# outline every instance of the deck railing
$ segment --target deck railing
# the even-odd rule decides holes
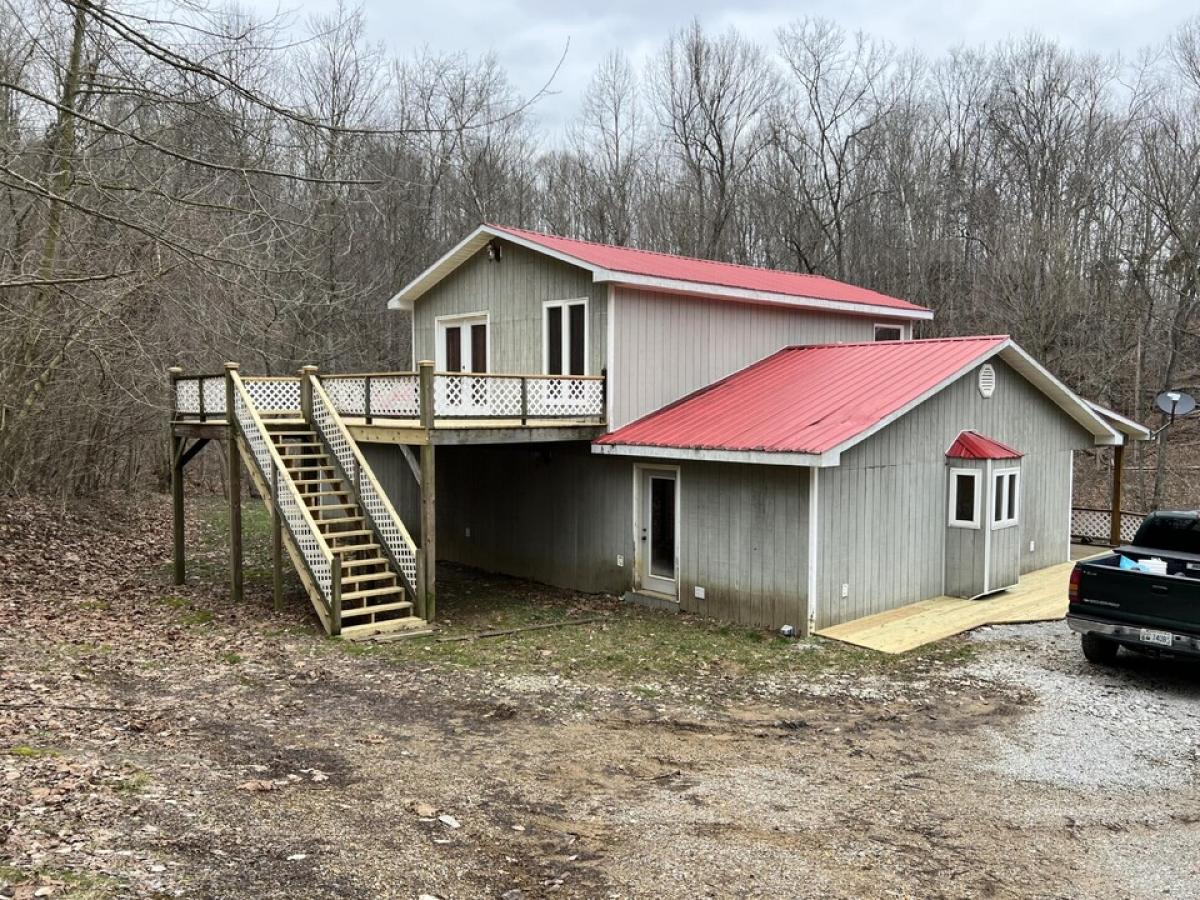
[[[486,425],[490,419],[516,423],[566,421],[602,424],[605,420],[606,395],[605,376],[527,375],[497,373],[467,374],[432,372],[428,380],[434,428],[437,420],[474,420]],[[369,425],[376,420],[400,420],[421,421],[423,404],[421,374],[413,372],[319,375],[319,380],[332,405],[341,416],[361,418]],[[175,415],[178,420],[206,422],[226,419],[224,375],[174,376]],[[258,409],[267,413],[301,412],[301,379],[293,376],[244,376],[241,382]]]
[[[1106,509],[1073,507],[1071,511],[1071,539],[1083,543],[1107,543],[1110,539],[1110,527],[1112,520],[1112,510]],[[1140,525],[1145,518],[1145,514],[1123,511],[1121,515],[1120,532],[1120,540],[1124,543],[1132,542]]]
[[[174,380],[175,416],[180,419],[196,419],[203,421],[210,419],[226,419],[226,399],[225,374],[218,375],[176,376]]]
[[[432,397],[434,420],[508,420],[526,423],[532,420],[584,420],[602,423],[605,415],[605,380],[603,376],[520,375],[502,373],[468,374],[436,372],[432,374]],[[361,417],[369,423],[376,419],[420,419],[423,408],[419,373],[400,372],[345,375],[323,375],[320,381],[340,415]]]

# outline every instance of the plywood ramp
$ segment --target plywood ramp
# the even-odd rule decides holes
[[[967,600],[943,596],[915,603],[820,630],[815,632],[820,636],[883,652],[896,654],[985,625],[1060,620],[1066,616],[1068,581],[1074,562],[1066,562],[1022,575],[1016,587],[981,600]]]

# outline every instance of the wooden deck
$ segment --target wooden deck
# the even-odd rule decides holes
[[[1059,564],[1023,575],[1016,587],[981,600],[968,600],[943,596],[919,602],[817,631],[820,636],[887,653],[898,654],[985,625],[1060,620],[1066,616],[1068,580],[1074,561]]]

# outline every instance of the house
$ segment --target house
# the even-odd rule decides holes
[[[640,592],[700,613],[755,624],[813,629],[940,594],[976,596],[1006,587],[1024,573],[1068,559],[1073,451],[1122,442],[1120,434],[1012,341],[1002,336],[913,341],[913,323],[933,318],[923,307],[825,278],[690,259],[483,225],[392,298],[391,307],[411,309],[415,358],[434,360],[438,371],[605,375],[608,422],[592,440],[439,447],[439,557],[583,591]],[[405,501],[405,467],[395,452],[376,443],[367,454],[398,500]]]
[[[914,339],[913,326],[934,316],[922,306],[818,276],[767,270],[593,243],[483,224],[397,293],[388,306],[410,311],[415,372],[292,378],[282,398],[269,380],[229,375],[236,422],[197,417],[195,395],[218,394],[217,385],[175,374],[177,439],[229,432],[263,493],[277,502],[282,538],[298,567],[321,571],[309,588],[322,615],[358,616],[364,632],[388,619],[371,606],[380,595],[405,624],[433,618],[435,560],[447,560],[586,592],[604,592],[753,625],[813,630],[938,595],[983,597],[1069,557],[1073,453],[1092,446],[1122,446],[1128,431],[1076,395],[1006,335]],[[294,474],[312,458],[335,484],[310,496],[310,482]],[[354,517],[327,547],[326,504],[348,509]],[[361,563],[362,578],[392,580],[347,583],[343,566]],[[287,512],[288,503],[311,511],[312,525]]]

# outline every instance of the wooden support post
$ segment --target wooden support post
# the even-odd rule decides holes
[[[426,614],[426,604],[424,574],[424,553],[422,548],[418,547],[416,551],[416,595],[415,602],[416,604],[415,613],[417,617],[428,621]]]
[[[335,554],[332,562],[331,585],[330,633],[334,636],[341,635],[341,620],[342,602],[341,597],[342,589],[341,585],[342,573],[341,558],[340,554]]]
[[[185,550],[184,491],[183,469],[184,463],[183,443],[185,439],[175,435],[175,422],[177,415],[177,381],[183,372],[183,368],[175,366],[169,369],[171,421],[170,446],[171,483],[173,510],[173,581],[175,585],[184,585],[186,573]]]
[[[364,379],[364,422],[368,425],[372,424],[372,376],[368,375]]]
[[[425,444],[420,447],[421,477],[421,528],[423,568],[424,603],[427,621],[433,621],[436,617],[436,504],[435,445]]]
[[[521,422],[522,426],[526,426],[528,419],[528,378],[522,377],[520,381],[521,415]]]
[[[306,422],[312,424],[312,385],[310,375],[314,375],[318,371],[318,367],[311,365],[305,365],[299,370],[301,405],[302,416]]]
[[[283,606],[283,573],[282,520],[279,507],[279,469],[273,466],[271,487],[272,493],[270,508],[272,524],[272,563],[273,585],[273,603],[275,611],[281,611]]]
[[[433,429],[435,421],[434,380],[434,365],[432,361],[425,360],[418,363],[419,410],[421,427],[425,429]]]
[[[230,575],[231,597],[235,603],[243,600],[243,562],[241,500],[241,467],[240,452],[237,440],[237,423],[233,374],[240,368],[237,363],[229,362],[225,364],[226,382],[227,449],[228,467],[230,546]]]
[[[1121,538],[1122,526],[1122,506],[1124,455],[1125,445],[1119,444],[1114,449],[1111,497],[1111,513],[1109,543],[1114,547],[1123,543]]]

